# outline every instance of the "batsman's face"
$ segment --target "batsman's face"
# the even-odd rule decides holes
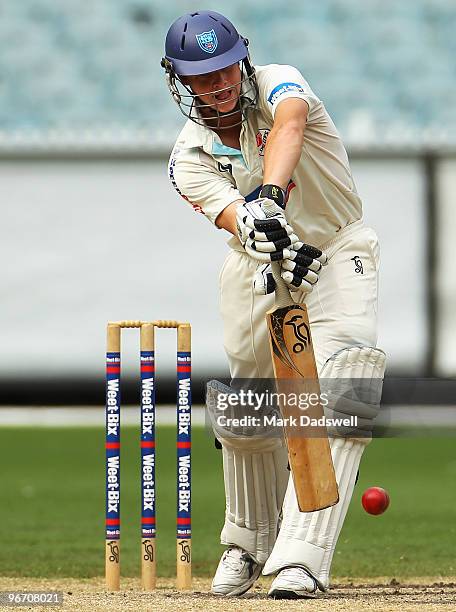
[[[186,82],[201,101],[203,105],[207,105],[221,113],[227,113],[234,110],[238,102],[241,89],[241,72],[238,62],[223,69],[206,74],[186,77]]]

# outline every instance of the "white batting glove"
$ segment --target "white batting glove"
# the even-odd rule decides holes
[[[262,262],[279,261],[292,256],[291,247],[295,244],[299,243],[299,239],[287,221],[281,208],[271,200],[264,198],[258,199],[238,206],[236,214],[238,237],[247,253],[253,258]],[[273,204],[276,211],[273,216],[266,217],[263,206],[266,201]]]
[[[327,264],[327,256],[318,249],[309,245],[300,242],[295,244],[291,250],[291,257],[284,259],[281,263],[281,276],[291,292],[300,291],[306,293],[310,293],[315,285],[318,281],[320,272],[323,266]],[[254,290],[256,294],[261,295],[269,294],[274,292],[276,284],[273,277],[270,264],[264,264],[259,267],[254,277]]]

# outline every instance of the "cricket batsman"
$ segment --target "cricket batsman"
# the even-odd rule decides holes
[[[224,344],[233,379],[264,379],[274,377],[265,314],[273,306],[275,285],[270,262],[280,262],[281,276],[296,301],[307,304],[319,379],[383,380],[386,356],[377,347],[377,291],[379,251],[376,233],[362,223],[362,204],[353,180],[345,147],[330,116],[299,70],[289,65],[253,66],[249,54],[249,43],[226,17],[213,11],[199,11],[177,18],[167,33],[162,63],[170,93],[187,120],[178,137],[169,161],[169,178],[179,194],[216,227],[230,232],[230,250],[220,274],[221,309],[224,329]],[[329,439],[339,493],[338,504],[316,512],[300,513],[288,464],[286,441],[280,437],[217,437],[222,448],[226,506],[221,542],[226,546],[212,583],[213,594],[231,596],[244,594],[261,574],[275,576],[268,594],[274,598],[309,598],[327,590],[334,551],[353,492],[361,456],[371,437],[365,434],[378,409],[378,396],[363,402],[348,398],[333,412],[359,418],[360,430],[340,431]],[[275,214],[265,214],[264,205],[273,201]]]

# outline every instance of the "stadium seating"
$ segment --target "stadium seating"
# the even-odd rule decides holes
[[[288,0],[285,4],[261,0],[232,0],[227,7],[221,2],[212,2],[211,7],[226,13],[250,40],[254,63],[292,63],[300,69],[331,112],[340,130],[363,145],[379,144],[387,132],[391,140],[407,131],[419,143],[423,135],[435,130],[441,139],[453,139],[456,132],[456,3],[449,0],[417,0],[402,2],[395,0]],[[166,144],[184,120],[169,97],[159,63],[163,50],[163,41],[168,25],[181,13],[199,8],[193,0],[184,0],[178,4],[153,0],[95,0],[91,3],[78,0],[0,0],[0,141],[4,143],[17,132],[34,134],[62,130],[146,130],[151,141]]]

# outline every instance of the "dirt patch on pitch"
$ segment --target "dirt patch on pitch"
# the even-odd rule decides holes
[[[106,611],[166,612],[178,609],[184,610],[237,611],[258,611],[263,610],[280,611],[301,610],[304,604],[308,612],[330,611],[335,612],[346,612],[374,610],[383,612],[398,611],[416,612],[423,611],[430,612],[456,609],[456,577],[439,580],[435,578],[419,578],[400,581],[383,578],[357,580],[356,584],[347,579],[338,579],[328,593],[319,595],[318,599],[302,601],[275,601],[267,598],[266,593],[271,580],[261,579],[254,588],[241,598],[219,598],[209,594],[210,579],[193,579],[193,592],[185,593],[175,591],[173,580],[159,578],[157,590],[151,593],[141,591],[138,579],[123,578],[121,591],[114,593],[105,592],[103,578],[82,580],[66,579],[53,580],[13,578],[0,578],[0,591],[62,591],[64,602],[62,607],[25,606],[18,609],[41,610],[73,610],[93,612]],[[15,608],[0,606],[0,610],[11,610]]]

